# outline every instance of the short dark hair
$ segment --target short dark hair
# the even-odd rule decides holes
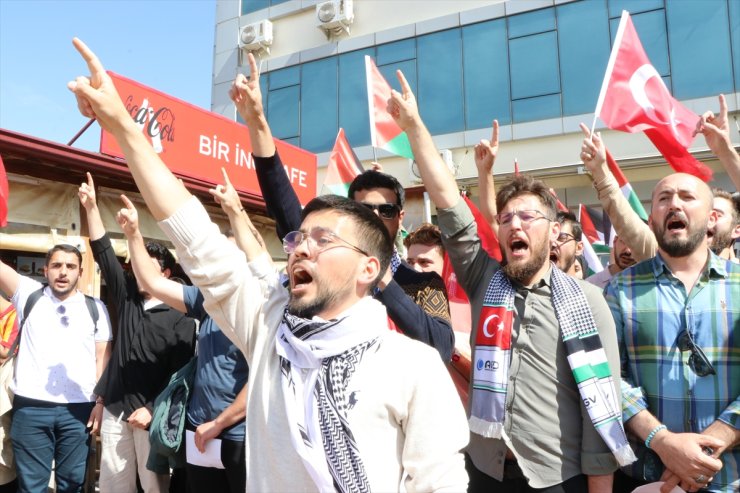
[[[566,223],[570,223],[573,236],[576,241],[581,241],[583,232],[582,231],[582,226],[577,220],[575,216],[572,212],[568,211],[558,211],[556,215],[557,222],[563,225]]]
[[[149,256],[157,259],[163,272],[168,269],[173,272],[177,263],[172,253],[163,245],[157,242],[150,241],[146,243],[146,249]]]
[[[733,227],[740,224],[740,193],[736,192],[732,193],[720,188],[712,188],[712,191],[714,198],[721,198],[727,200],[731,204],[732,208],[732,221]]]
[[[371,210],[359,203],[347,198],[336,195],[324,195],[312,199],[303,210],[301,216],[302,221],[312,213],[328,210],[334,211],[340,215],[350,217],[354,222],[357,232],[358,247],[379,260],[380,267],[376,283],[388,268],[393,250],[392,240],[388,231],[381,219]]]
[[[497,210],[501,211],[509,201],[523,195],[533,195],[539,198],[546,210],[542,212],[546,215],[549,220],[553,220],[557,211],[557,206],[555,198],[545,183],[526,174],[521,174],[516,176],[499,190],[496,198]]]
[[[355,192],[377,188],[384,188],[392,190],[396,196],[396,203],[402,211],[405,201],[405,193],[404,189],[398,180],[391,175],[381,172],[373,170],[368,170],[359,175],[352,181],[348,190],[348,198],[355,200]]]
[[[50,262],[53,255],[58,251],[62,251],[68,253],[72,253],[76,255],[78,259],[79,266],[82,266],[82,257],[81,253],[78,248],[72,245],[68,244],[57,244],[47,251],[45,262],[45,265],[48,266]]]
[[[422,223],[421,225],[404,238],[403,243],[407,250],[411,245],[420,244],[430,246],[437,246],[443,253],[444,249],[441,237],[441,232],[438,226],[428,223]]]

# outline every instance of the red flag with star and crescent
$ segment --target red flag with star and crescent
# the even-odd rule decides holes
[[[643,131],[675,171],[689,173],[708,182],[713,174],[708,167],[694,158],[688,150],[694,138],[694,132],[700,117],[673,98],[660,75],[651,63],[640,41],[628,12],[623,10],[595,112],[609,128],[632,133]]]

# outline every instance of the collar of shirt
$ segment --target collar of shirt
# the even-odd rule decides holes
[[[721,258],[712,252],[708,250],[709,256],[708,261],[705,265],[701,278],[703,280],[707,278],[726,278],[728,274],[727,271],[727,261]],[[655,276],[657,278],[670,275],[670,278],[675,278],[659,252],[652,258],[652,269]]]

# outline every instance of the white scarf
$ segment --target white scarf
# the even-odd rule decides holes
[[[363,465],[347,423],[346,383],[366,350],[376,344],[381,334],[387,331],[387,315],[382,303],[369,297],[365,297],[334,320],[328,322],[316,316],[310,321],[286,314],[277,334],[276,349],[281,360],[282,384],[291,441],[320,492],[331,491],[369,490]],[[338,429],[342,440],[332,440]]]

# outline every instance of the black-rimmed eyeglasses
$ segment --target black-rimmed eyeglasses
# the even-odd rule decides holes
[[[328,229],[321,227],[314,227],[309,232],[295,231],[290,232],[283,238],[283,248],[286,253],[291,254],[297,249],[304,240],[308,241],[308,248],[311,253],[315,254],[331,248],[345,246],[350,248],[360,253],[365,256],[370,256],[367,252],[340,237]],[[342,242],[342,244],[337,243]]]
[[[677,345],[680,351],[691,351],[688,361],[688,366],[698,377],[702,377],[710,375],[715,375],[716,371],[701,348],[696,344],[688,330],[684,329],[679,334],[677,340]]]
[[[388,219],[393,219],[398,213],[400,209],[398,205],[390,203],[376,204],[361,202],[362,205],[373,211],[378,211],[381,218]]]
[[[562,245],[571,241],[576,241],[574,235],[565,232],[561,232],[558,236],[557,238],[557,242]]]

